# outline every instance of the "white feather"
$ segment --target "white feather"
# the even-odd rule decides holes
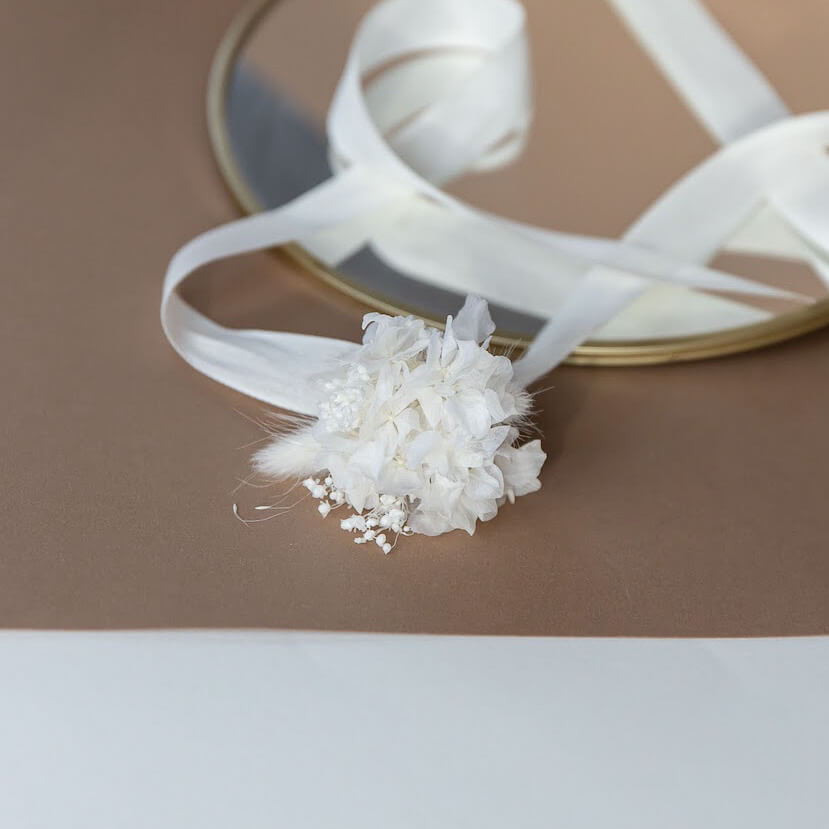
[[[321,448],[312,434],[310,425],[297,430],[276,436],[263,448],[254,455],[253,464],[258,473],[270,479],[283,479],[301,477],[317,471],[317,458]]]

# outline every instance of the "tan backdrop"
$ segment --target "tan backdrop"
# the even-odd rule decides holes
[[[561,369],[537,398],[548,459],[540,494],[523,498],[471,538],[409,539],[390,557],[354,544],[306,503],[285,517],[247,529],[230,514],[234,498],[249,508],[263,495],[255,489],[229,494],[244,475],[261,407],[202,378],[175,356],[161,335],[156,315],[161,277],[169,255],[192,234],[237,215],[213,165],[204,128],[203,95],[211,52],[240,4],[237,0],[18,2],[2,0],[0,210],[2,273],[2,337],[0,625],[40,627],[261,626],[408,631],[599,635],[747,635],[829,633],[829,438],[829,332],[762,352],[707,363],[629,370]],[[563,228],[613,232],[710,146],[658,81],[648,82],[645,59],[624,56],[627,65],[642,64],[626,84],[651,84],[641,98],[642,124],[662,124],[643,141],[619,108],[613,52],[635,55],[623,36],[595,36],[592,53],[574,65],[560,57],[562,107],[575,106],[585,90],[603,89],[606,97],[553,126],[559,172],[549,211]],[[355,338],[362,309],[269,254],[217,266],[190,291],[195,302],[230,322]],[[829,15],[825,3],[719,0],[712,7],[797,110],[829,106],[825,44]],[[566,46],[576,3],[548,2]],[[618,123],[620,140],[608,147],[589,126]],[[614,25],[594,1],[577,7],[597,18],[597,34]],[[297,49],[296,70],[314,54]]]

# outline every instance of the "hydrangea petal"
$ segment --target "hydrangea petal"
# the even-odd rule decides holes
[[[485,342],[495,330],[495,325],[489,312],[488,303],[481,297],[474,295],[468,295],[454,322],[454,329],[456,337],[460,340],[470,340],[480,344]]]
[[[495,462],[503,472],[506,492],[508,498],[512,502],[516,496],[520,496],[538,490],[541,485],[538,477],[541,468],[546,458],[546,454],[542,451],[539,440],[534,440],[520,447],[505,447],[496,454]]]

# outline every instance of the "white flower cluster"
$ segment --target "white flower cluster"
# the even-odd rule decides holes
[[[297,468],[300,457],[309,472],[326,470],[325,478],[308,478],[303,484],[320,502],[318,509],[324,516],[340,505],[349,505],[355,513],[341,521],[342,529],[359,533],[355,543],[374,542],[388,553],[399,534],[423,533],[431,536],[459,528],[473,534],[477,522],[493,519],[500,505],[539,488],[538,474],[545,458],[537,439],[518,447],[519,425],[531,406],[529,396],[514,380],[511,360],[492,354],[486,349],[494,327],[485,300],[470,296],[456,318],[448,317],[444,333],[413,317],[392,317],[376,313],[365,315],[363,344],[351,362],[320,382],[319,419],[313,424],[280,439],[260,453],[257,464],[264,473]]]
[[[340,521],[341,530],[360,533],[353,539],[356,544],[364,544],[373,541],[386,555],[394,548],[400,535],[408,536],[415,532],[407,525],[408,509],[407,499],[384,494],[379,497],[379,505],[366,514],[355,513]],[[345,502],[345,494],[334,486],[333,479],[330,475],[321,480],[313,477],[306,478],[302,483],[312,496],[320,500],[318,511],[324,517]],[[386,531],[394,535],[394,541],[389,541],[391,535],[387,536]]]

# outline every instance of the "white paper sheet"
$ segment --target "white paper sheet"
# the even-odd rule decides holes
[[[0,826],[16,829],[211,828],[532,827],[671,829],[829,826],[829,791],[826,768],[829,735],[829,638],[774,640],[628,640],[440,637],[262,632],[161,632],[147,633],[0,633]]]

